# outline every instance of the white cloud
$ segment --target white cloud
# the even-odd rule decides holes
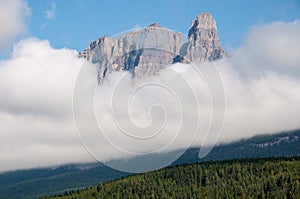
[[[241,70],[242,69],[246,71],[253,71],[257,73],[260,73],[268,71],[274,71],[282,73],[287,73],[291,74],[296,72],[299,76],[299,58],[300,46],[295,44],[298,44],[300,40],[300,23],[296,21],[291,23],[277,22],[261,26],[253,27],[250,32],[243,45],[234,53],[235,59],[240,66],[236,66]],[[251,65],[250,70],[248,65]],[[250,64],[243,64],[248,63]]]
[[[55,19],[56,10],[56,6],[53,2],[51,5],[51,8],[50,9],[46,11],[46,16],[47,20],[51,20]]]
[[[1,0],[0,3],[0,53],[6,52],[10,49],[11,45],[14,41],[15,38],[20,34],[25,32],[27,28],[26,27],[26,18],[30,16],[30,10],[27,4],[24,0]]]
[[[80,67],[88,62],[78,58],[76,52],[68,49],[53,49],[47,41],[30,38],[16,44],[12,57],[8,60],[0,62],[0,94],[5,97],[0,97],[0,170],[5,170],[62,164],[63,163],[88,161],[93,160],[83,148],[75,132],[72,111],[72,100],[74,84]],[[300,57],[296,56],[300,45],[300,23],[284,23],[280,22],[261,26],[253,28],[242,46],[232,53],[230,58],[216,62],[219,71],[223,79],[227,100],[227,114],[225,126],[219,142],[228,142],[262,133],[275,133],[284,130],[299,128],[300,106]],[[152,115],[148,112],[157,100],[165,109],[167,114],[166,133],[153,143],[138,142],[133,143],[119,136],[115,121],[111,117],[111,95],[116,82],[125,73],[111,73],[101,87],[96,96],[96,113],[98,121],[115,141],[118,145],[137,152],[146,152],[166,143],[172,138],[174,132],[180,125],[178,114],[178,105],[176,99],[162,88],[149,88],[135,94],[132,105],[126,97],[132,86],[147,82],[163,81],[178,89],[177,95],[182,96],[181,105],[191,104],[187,107],[187,121],[193,118],[195,108],[190,97],[179,81],[169,74],[170,70],[179,71],[183,78],[194,87],[198,97],[201,123],[200,130],[206,129],[208,124],[210,111],[207,106],[210,102],[204,84],[194,72],[193,67],[186,64],[177,64],[168,69],[161,71],[158,75],[143,79],[132,81],[128,79],[123,81],[114,103],[115,108],[124,107],[129,108],[130,120],[121,113],[118,121],[120,125],[128,125],[132,123],[144,127],[151,123],[158,125],[164,120],[162,109],[152,108]],[[98,151],[104,160],[122,157],[123,153],[111,149],[105,140],[99,140],[99,135],[93,134],[93,129],[89,129],[91,121],[83,115],[81,118],[88,131],[80,131],[82,137],[89,139],[89,147]],[[193,133],[188,129],[191,123],[187,122],[185,134],[173,149],[184,147]],[[94,85],[96,75],[95,66],[89,65],[91,71],[85,80]],[[194,145],[200,145],[203,138],[203,132],[200,131]],[[82,95],[79,100],[83,104],[87,103],[86,95]],[[140,136],[146,136],[145,132],[133,132]],[[213,66],[212,63],[204,63],[200,66]]]
[[[33,38],[28,38],[15,45],[12,57],[8,60],[0,62],[0,91],[1,95],[0,104],[0,116],[1,120],[0,129],[1,144],[0,149],[0,160],[1,158],[0,170],[23,168],[39,166],[55,165],[59,163],[90,160],[86,153],[82,148],[76,134],[72,117],[72,95],[74,82],[79,69],[84,62],[80,59],[78,59],[76,51],[65,49],[53,49],[50,45],[48,41],[43,41]]]

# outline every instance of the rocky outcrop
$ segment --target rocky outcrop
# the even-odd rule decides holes
[[[188,34],[188,43],[186,52],[185,59],[190,62],[196,62],[213,61],[227,56],[226,52],[223,49],[221,45],[220,40],[217,29],[216,22],[213,18],[211,14],[207,13],[199,14],[196,19],[192,21],[192,24]]]
[[[133,31],[119,36],[115,38],[110,38],[105,36],[91,43],[87,49],[79,55],[92,62],[99,64],[98,76],[101,81],[110,71],[130,71],[135,76],[140,76],[146,74],[154,74],[163,68],[177,62],[197,62],[212,61],[227,56],[221,45],[216,26],[216,22],[211,15],[207,13],[202,13],[192,23],[187,39],[180,33],[163,28],[158,23],[154,23],[143,29]]]

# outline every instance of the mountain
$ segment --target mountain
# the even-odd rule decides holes
[[[57,167],[32,169],[7,172],[0,174],[0,198],[10,199],[26,199],[37,198],[43,195],[50,195],[64,192],[70,190],[77,189],[81,189],[98,183],[99,179],[104,182],[106,182],[123,177],[129,175],[128,173],[121,172],[108,167],[100,163],[89,163],[87,164],[74,164],[59,166]]]
[[[130,71],[133,76],[141,76],[145,74],[155,74],[161,69],[177,62],[185,62],[183,63],[196,62],[213,61],[227,56],[221,45],[216,23],[211,14],[207,13],[202,13],[193,20],[189,31],[187,41],[183,34],[161,27],[158,23],[154,23],[143,29],[137,30],[111,38],[104,36],[90,43],[89,47],[85,50],[79,56],[99,65],[98,72],[99,80],[102,80],[110,71]]]
[[[145,173],[124,178],[104,184],[100,183],[96,186],[80,191],[53,197],[57,199],[102,198],[286,198],[300,198],[300,157],[292,158],[270,159],[252,159],[202,163],[165,168],[157,171]]]
[[[197,162],[220,160],[238,159],[253,158],[279,157],[283,157],[300,156],[300,130],[296,130],[272,135],[260,135],[247,139],[239,140],[239,141],[227,144],[222,144],[215,146],[212,150],[208,155],[201,159],[198,158],[199,148],[194,148],[189,149],[177,160],[176,160],[175,164],[183,164]]]
[[[42,195],[52,195],[56,193],[63,193],[69,190],[75,190],[94,185],[96,185],[98,181],[105,182],[127,176],[130,174],[114,170],[100,163],[91,163],[89,164],[81,164],[58,166],[60,167],[34,169],[28,170],[13,171],[0,174],[0,198],[21,198],[35,198]],[[262,135],[247,139],[242,140],[228,144],[222,144],[215,147],[213,149],[205,158],[201,159],[198,158],[199,148],[193,148],[189,149],[175,162],[172,165],[186,164],[216,160],[242,159],[246,158],[269,157],[283,157],[300,156],[300,130],[299,130],[272,135]]]

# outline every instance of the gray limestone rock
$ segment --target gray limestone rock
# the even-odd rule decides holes
[[[211,15],[207,13],[202,13],[192,23],[187,39],[180,33],[163,28],[158,23],[154,23],[145,28],[123,34],[115,38],[110,38],[106,36],[102,37],[91,43],[88,48],[78,55],[79,56],[99,65],[98,72],[98,77],[100,81],[111,71],[130,71],[134,77],[149,74],[154,74],[163,68],[177,62],[185,62],[183,63],[196,62],[213,61],[227,56],[221,45],[216,26],[216,22]]]
[[[201,13],[196,19],[192,21],[192,24],[188,34],[188,41],[185,58],[186,62],[196,62],[213,61],[227,56],[226,52],[223,49],[221,45],[220,40],[217,29],[216,22],[213,18],[211,14],[207,13]]]

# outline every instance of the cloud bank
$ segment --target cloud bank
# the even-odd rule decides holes
[[[72,101],[74,86],[80,70],[83,65],[90,68],[90,74],[86,76],[88,84],[96,84],[96,67],[77,57],[77,52],[69,49],[53,49],[47,41],[43,41],[33,38],[28,38],[15,45],[13,53],[10,59],[0,62],[0,91],[1,95],[0,104],[0,171],[55,165],[73,162],[84,162],[94,160],[83,147],[75,129],[75,124],[73,120]],[[298,55],[300,43],[300,24],[296,22],[287,23],[277,22],[252,28],[241,47],[230,52],[231,57],[212,63],[203,63],[197,67],[216,67],[222,78],[226,95],[226,118],[224,128],[218,142],[228,142],[262,133],[274,133],[286,130],[299,128],[300,104],[300,59]],[[194,131],[188,127],[195,125],[189,122],[193,118],[195,109],[199,109],[200,126],[192,146],[201,146],[210,120],[211,110],[208,105],[210,101],[209,94],[205,85],[194,71],[193,66],[186,64],[176,64],[154,76],[132,81],[121,73],[111,73],[103,84],[97,89],[95,100],[95,112],[98,124],[102,127],[109,139],[121,148],[138,153],[147,153],[163,146],[170,142],[181,125],[180,112],[176,95],[181,96],[179,104],[186,105],[187,114],[184,126],[185,133],[176,144],[171,146],[168,150],[183,148],[189,143]],[[150,125],[163,126],[165,133],[154,142],[131,142],[119,136],[120,130],[116,124],[111,111],[112,106],[115,109],[125,107],[130,117],[120,112],[115,117],[120,127],[127,129],[133,128],[130,124],[146,129]],[[101,155],[103,160],[108,160],[122,157],[123,153],[113,150],[106,141],[98,139],[99,135],[93,133],[94,129],[89,129],[91,122],[82,115],[81,121],[86,127],[86,131],[79,131],[81,138],[88,141],[88,148]],[[132,98],[128,99],[128,94],[132,93],[131,87],[148,82],[159,82],[163,81],[178,89],[175,96],[162,87],[152,86],[137,90]],[[198,104],[195,106],[193,101],[187,90],[169,72],[175,72],[194,89]],[[150,128],[144,132],[129,131],[133,136],[146,137],[151,135],[151,130],[158,130]],[[115,95],[113,91],[121,78],[122,86]],[[214,143],[215,136],[209,135],[207,144]],[[86,99],[84,95],[78,100],[84,103]],[[115,105],[111,106],[112,98]]]
[[[13,53],[10,59],[0,63],[0,91],[1,95],[0,104],[0,115],[1,121],[0,128],[1,133],[0,160],[1,158],[0,170],[4,170],[40,166],[54,165],[65,162],[83,161],[85,156],[90,160],[81,147],[74,129],[72,114],[72,97],[73,87],[77,73],[83,62],[83,60],[78,59],[76,51],[65,49],[53,49],[50,45],[48,41],[42,41],[35,38],[28,38],[15,45]]]

